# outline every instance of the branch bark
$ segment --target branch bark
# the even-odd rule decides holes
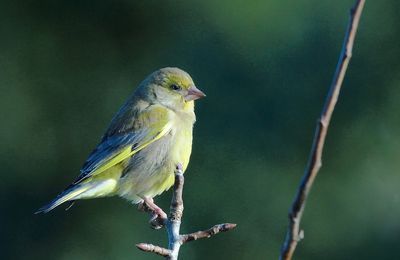
[[[314,181],[322,164],[321,158],[328,129],[332,114],[336,105],[342,84],[351,57],[355,37],[359,22],[365,2],[365,0],[356,0],[356,4],[351,8],[349,21],[344,40],[342,49],[333,79],[323,107],[321,115],[318,120],[308,162],[305,171],[289,213],[289,225],[284,243],[281,250],[280,260],[291,260],[298,243],[303,237],[304,233],[300,228],[300,223],[308,196]]]
[[[151,217],[149,222],[152,228],[157,229],[164,227],[166,228],[168,236],[168,249],[156,245],[144,243],[137,244],[136,247],[142,251],[154,253],[164,257],[169,260],[177,260],[179,255],[180,247],[187,242],[193,241],[204,238],[208,238],[222,232],[230,231],[236,227],[236,224],[229,223],[219,224],[209,229],[188,234],[180,234],[180,228],[184,207],[182,194],[183,194],[184,177],[181,165],[178,165],[175,172],[175,180],[173,188],[173,194],[170,209],[170,213],[167,219],[162,218],[155,213],[149,206],[144,204],[140,206],[140,209],[150,213]]]

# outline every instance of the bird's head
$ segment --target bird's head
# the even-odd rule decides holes
[[[146,95],[154,102],[159,103],[174,110],[184,107],[192,106],[194,100],[205,97],[204,93],[196,87],[190,75],[184,71],[178,68],[167,67],[156,71],[149,75],[141,85],[141,87],[145,92]]]

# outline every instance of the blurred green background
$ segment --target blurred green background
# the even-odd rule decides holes
[[[97,143],[114,113],[143,78],[156,69],[166,66],[176,66],[187,70],[208,97],[198,102],[192,158],[186,177],[183,232],[195,231],[222,222],[236,222],[239,226],[235,231],[186,245],[181,249],[181,259],[277,259],[287,226],[287,213],[305,166],[316,122],[337,61],[352,1],[260,1],[49,1],[0,1],[0,54],[1,122],[0,251],[0,259],[161,259],[157,256],[138,251],[133,245],[142,241],[166,245],[166,232],[151,230],[147,224],[148,217],[122,199],[112,198],[79,202],[67,212],[60,208],[46,215],[33,215],[35,210],[50,200],[76,177],[83,162]],[[307,205],[302,225],[306,233],[295,254],[295,259],[400,259],[400,252],[396,249],[400,241],[400,159],[399,75],[400,69],[400,3],[392,1],[367,1],[355,45],[354,53],[329,132],[321,170]],[[156,200],[168,209],[171,192],[167,192]]]

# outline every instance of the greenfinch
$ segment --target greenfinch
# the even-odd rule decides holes
[[[159,214],[166,214],[153,203],[153,198],[171,187],[174,182],[174,171],[179,164],[185,172],[191,155],[193,126],[196,119],[194,111],[194,100],[204,97],[204,93],[196,87],[190,75],[181,69],[168,67],[156,71],[149,75],[138,87],[114,116],[100,142],[88,158],[81,169],[78,178],[52,201],[38,210],[36,213],[46,213],[63,203],[68,201],[72,203],[77,200],[112,196],[117,195],[135,204],[145,202]]]

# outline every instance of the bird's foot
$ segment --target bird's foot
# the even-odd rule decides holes
[[[168,218],[166,213],[158,206],[155,204],[153,199],[151,198],[143,198],[144,202],[147,206],[148,207],[153,211],[156,216],[161,218],[162,219],[166,219]]]
[[[159,229],[163,227],[164,227],[168,219],[167,218],[167,214],[159,207],[155,204],[153,199],[149,198],[143,198],[143,202],[138,205],[138,210],[150,213],[150,218],[149,223],[152,229]]]

